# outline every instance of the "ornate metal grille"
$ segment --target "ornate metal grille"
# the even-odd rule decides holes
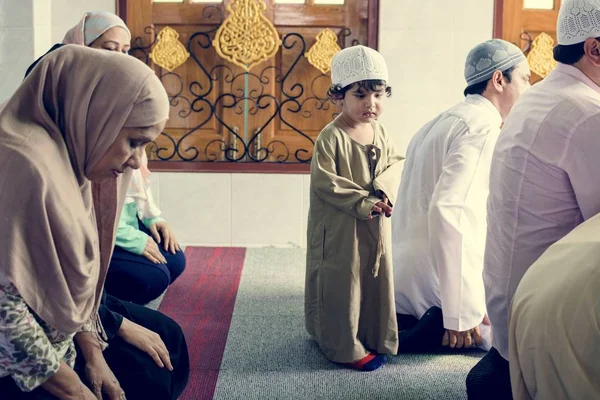
[[[313,137],[290,120],[290,116],[294,115],[309,120],[317,113],[328,113],[331,120],[336,116],[336,109],[324,93],[316,93],[315,84],[322,79],[329,81],[329,74],[320,73],[309,82],[292,80],[293,73],[307,50],[306,38],[298,33],[288,33],[283,36],[281,51],[293,55],[293,61],[287,70],[271,65],[267,66],[259,72],[235,72],[233,68],[222,61],[209,69],[202,61],[201,53],[211,48],[218,26],[191,34],[185,45],[193,61],[206,79],[204,85],[197,80],[187,81],[176,72],[163,71],[159,77],[164,84],[169,79],[171,88],[176,81],[178,89],[168,93],[172,107],[179,107],[178,117],[187,118],[196,112],[206,116],[201,123],[188,129],[180,137],[170,134],[167,129],[161,134],[170,145],[166,146],[154,142],[150,147],[151,159],[163,161],[178,161],[195,162],[202,161],[244,163],[274,163],[301,164],[310,162],[314,143]],[[228,123],[219,110],[231,109],[235,114],[253,116],[260,114],[266,117],[266,122],[248,134],[242,134],[239,128]],[[304,144],[291,146],[284,140],[272,138],[265,142],[263,133],[269,126],[277,122],[289,129]],[[228,133],[210,141],[202,147],[183,143],[193,135],[203,135],[202,128],[216,120],[220,131]],[[142,37],[136,37],[129,53],[150,65],[149,53],[156,41],[144,46]],[[204,8],[205,18],[214,18],[213,13],[219,13],[221,23],[224,17],[220,8],[211,6]],[[346,38],[352,33],[345,27],[337,36],[342,49]],[[266,92],[267,86],[275,84],[278,88],[279,96]],[[145,32],[156,39],[156,32],[153,27],[146,27]],[[245,90],[237,87],[240,81],[245,81]],[[248,84],[251,79],[255,83],[250,91]],[[217,95],[218,83],[223,88]],[[243,131],[248,132],[249,127],[245,126]],[[184,92],[186,85],[188,94]]]

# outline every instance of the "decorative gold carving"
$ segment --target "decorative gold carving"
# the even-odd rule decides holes
[[[230,14],[217,31],[213,44],[218,54],[224,59],[248,71],[256,65],[267,60],[275,55],[282,43],[273,24],[263,15],[266,10],[266,6],[263,0],[234,0],[227,5],[226,9]]]
[[[553,53],[554,41],[551,36],[543,32],[542,32],[532,41],[531,49],[528,54],[527,57],[531,71],[544,78],[557,66],[557,62],[553,59]]]
[[[166,25],[158,34],[156,45],[153,48],[149,56],[157,65],[171,72],[185,63],[190,56],[186,49],[178,39],[180,35],[176,30]]]
[[[314,44],[305,55],[311,65],[312,65],[324,74],[328,73],[331,68],[331,63],[333,58],[341,49],[338,43],[338,37],[333,31],[328,28],[326,28],[318,34]]]

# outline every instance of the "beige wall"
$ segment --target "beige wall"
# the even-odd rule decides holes
[[[420,127],[440,112],[461,100],[465,84],[463,73],[465,59],[470,49],[480,42],[492,38],[494,0],[382,0],[380,39],[380,50],[386,58],[390,72],[390,80],[393,90],[393,96],[387,102],[382,121],[394,136],[399,147],[405,151],[409,141]]]
[[[115,12],[115,0],[50,0],[52,3],[51,24],[52,28],[52,43],[62,42],[65,32],[79,22],[85,12],[94,11],[104,11]]]
[[[115,0],[0,0],[0,103],[8,98],[14,91],[22,79],[27,67],[38,57],[44,54],[53,44],[61,41],[66,31],[77,23],[86,11],[92,11],[101,10],[115,12]]]
[[[24,72],[34,58],[34,29],[33,0],[0,0],[0,102],[4,101],[16,88],[23,77]]]

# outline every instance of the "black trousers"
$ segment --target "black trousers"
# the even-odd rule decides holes
[[[443,350],[442,341],[445,330],[443,326],[443,317],[442,310],[438,307],[431,307],[423,316],[420,320],[411,315],[396,314],[399,336],[399,354],[408,353],[421,353],[438,352]]]
[[[125,392],[128,400],[145,400],[149,399],[166,400],[177,399],[184,389],[187,383],[189,374],[189,359],[187,347],[183,333],[178,324],[168,317],[156,311],[128,302],[124,302],[108,295],[104,305],[115,313],[121,314],[128,319],[159,334],[169,350],[170,356],[174,371],[170,372],[165,368],[158,367],[150,356],[125,342],[116,335],[109,340],[109,346],[104,352],[105,359]],[[11,377],[0,378],[0,398],[14,400],[57,400],[55,397],[40,387],[31,392],[22,392],[16,385]],[[85,383],[84,373],[85,361],[78,351],[75,370]]]
[[[105,283],[105,292],[122,300],[133,302],[141,305],[146,304],[160,296],[184,271],[186,264],[186,259],[183,251],[177,251],[175,255],[165,251],[161,242],[158,248],[166,260],[167,264],[154,264],[143,256],[132,253],[115,245]],[[150,236],[150,231],[138,220],[139,230]]]
[[[472,369],[469,373],[466,380],[467,395],[469,400],[511,400],[512,398],[510,377],[509,362],[503,358],[495,348],[492,348]]]

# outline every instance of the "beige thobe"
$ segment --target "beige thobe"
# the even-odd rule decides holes
[[[600,216],[596,216],[580,225],[551,247],[528,269],[515,292],[510,309],[509,345],[511,384],[515,400],[532,399],[548,400],[557,399],[600,399]]]
[[[391,221],[384,216],[367,220],[373,206],[378,200],[375,194],[379,190],[387,195],[392,205],[395,204],[400,178],[403,158],[398,153],[389,136],[380,124],[374,123],[374,143],[365,147],[351,139],[335,123],[331,123],[321,133],[316,141],[311,167],[310,207],[307,230],[308,241],[305,298],[306,327],[310,335],[317,341],[327,358],[335,362],[346,363],[358,360],[367,355],[367,349],[382,354],[397,354],[398,339],[394,300],[391,243]]]

